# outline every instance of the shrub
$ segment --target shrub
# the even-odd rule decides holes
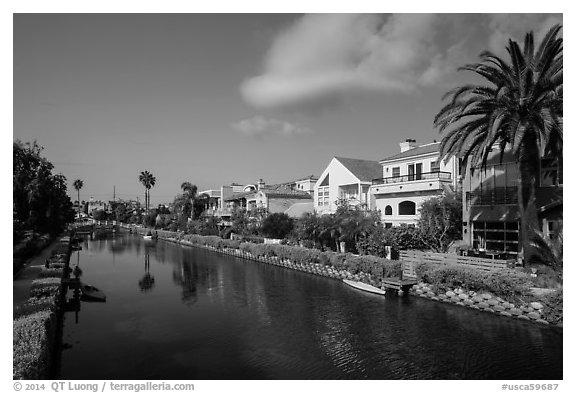
[[[14,308],[13,313],[13,319],[16,319],[42,311],[55,311],[56,307],[56,299],[53,297],[44,297],[40,298],[31,298],[21,305]]]
[[[47,268],[43,267],[38,277],[41,278],[54,277],[61,278],[63,273],[63,269],[62,268],[58,268],[52,265],[52,267],[51,268]]]
[[[554,324],[563,324],[563,291],[564,290],[560,289],[556,291],[543,297],[540,301],[544,306],[542,318],[548,322]]]
[[[47,379],[50,365],[50,349],[48,344],[50,335],[55,327],[54,318],[54,314],[50,311],[40,311],[17,319],[13,321],[13,379]]]
[[[454,265],[436,265],[429,263],[419,263],[416,267],[416,271],[419,278],[424,282],[431,284],[434,290],[439,290],[444,291],[459,288],[471,291],[482,292],[489,292],[506,300],[513,302],[521,298],[525,298],[529,297],[530,277],[525,273],[504,269],[500,271],[486,272],[477,270],[470,267]]]
[[[60,293],[61,281],[59,278],[53,277],[49,277],[47,278],[37,279],[32,282],[30,290],[31,297],[35,297],[56,296]]]
[[[511,270],[503,270],[488,273],[485,284],[489,291],[509,301],[514,301],[520,298],[526,297],[530,295],[530,276],[524,273]]]

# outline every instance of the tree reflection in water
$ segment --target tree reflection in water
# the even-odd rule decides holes
[[[187,262],[182,259],[179,264],[179,269],[173,271],[173,279],[175,283],[182,287],[182,295],[181,299],[184,304],[188,306],[194,304],[197,300],[197,288],[196,284],[198,279],[198,273],[196,269],[194,269],[191,263]]]
[[[138,283],[139,287],[142,292],[148,292],[152,290],[155,285],[155,281],[154,276],[151,275],[149,271],[150,269],[150,254],[149,247],[145,247],[145,273]]]

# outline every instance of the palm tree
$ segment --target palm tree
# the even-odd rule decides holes
[[[80,190],[83,186],[83,181],[79,179],[78,179],[74,181],[73,185],[74,187],[77,191],[78,205],[78,216],[80,216],[80,203],[79,192]]]
[[[189,210],[189,212],[185,212],[193,219],[194,219],[194,202],[196,198],[197,194],[197,186],[188,182],[183,182],[181,185],[181,189],[183,190],[184,194],[188,201],[186,205],[185,210]]]
[[[562,280],[563,276],[563,229],[560,227],[557,233],[553,238],[551,238],[540,231],[535,231],[535,236],[531,239],[531,244],[536,251],[536,255],[535,259],[540,262],[551,267],[551,268],[558,273],[560,279]]]
[[[526,34],[523,51],[518,43],[510,39],[506,48],[510,58],[509,63],[488,51],[481,53],[479,63],[466,65],[458,70],[472,71],[487,81],[487,85],[468,84],[449,91],[445,96],[449,101],[434,118],[434,126],[444,133],[440,149],[442,158],[457,156],[462,158],[463,168],[469,160],[472,168],[479,167],[485,168],[490,150],[495,145],[500,146],[501,160],[505,149],[510,147],[519,168],[520,176],[518,183],[518,202],[521,220],[521,234],[523,250],[529,243],[531,234],[538,224],[535,206],[535,192],[539,179],[540,158],[546,156],[562,158],[563,130],[563,40],[558,35],[562,26],[558,25],[551,28],[535,51],[533,33]]]
[[[147,171],[142,171],[139,177],[139,181],[144,185],[145,189],[145,204],[146,214],[148,214],[149,203],[150,201],[150,196],[149,191],[151,187],[155,186],[156,179],[151,173]]]

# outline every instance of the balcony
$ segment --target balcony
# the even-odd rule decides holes
[[[372,185],[384,185],[402,183],[415,181],[426,180],[440,180],[451,181],[451,172],[443,172],[437,171],[435,172],[430,172],[415,174],[410,174],[406,175],[375,179],[372,180]]]
[[[466,200],[467,206],[490,205],[516,205],[518,202],[518,198],[517,189],[512,187],[496,187],[496,188],[484,190],[479,190],[466,193]]]
[[[406,175],[375,179],[372,182],[372,192],[376,195],[384,195],[412,193],[436,193],[445,189],[452,183],[452,177],[450,172],[429,172],[425,173],[411,174]]]

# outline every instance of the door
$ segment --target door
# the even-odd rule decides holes
[[[414,164],[409,164],[408,167],[408,181],[410,181],[414,180],[415,166]]]
[[[415,179],[417,180],[421,180],[422,178],[422,163],[417,163],[416,166],[416,175]]]

